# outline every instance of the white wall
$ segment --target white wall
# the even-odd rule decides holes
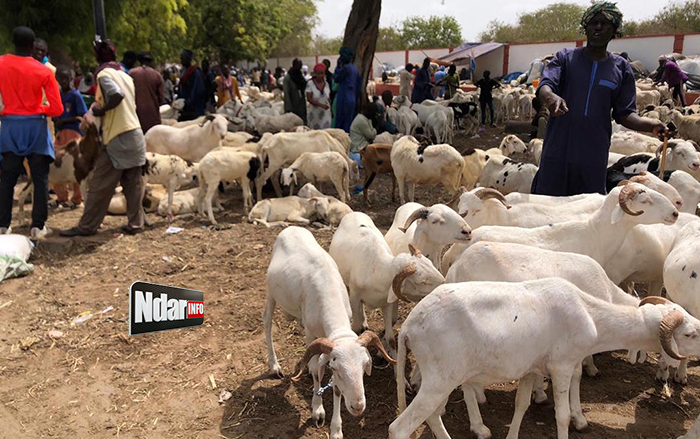
[[[531,62],[536,58],[555,53],[567,47],[575,47],[575,42],[558,42],[554,43],[530,44],[514,45],[510,46],[509,53],[509,64],[508,68],[509,72],[517,72],[515,71],[525,72],[529,67]]]
[[[492,78],[499,77],[504,74],[503,69],[504,48],[503,46],[491,52],[476,59],[476,64],[475,77],[477,80],[483,77],[483,72],[486,70],[490,70]]]
[[[691,55],[695,55],[700,54],[700,34],[698,35],[686,35],[684,42],[684,54]]]
[[[631,38],[614,40],[609,44],[608,49],[611,52],[627,52],[631,60],[641,60],[647,68],[652,72],[658,65],[658,57],[663,54],[667,54],[673,52],[673,48],[675,36],[663,36],[659,37]],[[698,53],[689,51],[688,41],[686,38],[684,45],[684,53]]]

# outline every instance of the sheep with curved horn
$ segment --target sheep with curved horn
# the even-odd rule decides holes
[[[268,353],[268,365],[273,376],[283,377],[274,348],[272,337],[272,324],[274,309],[278,304],[285,313],[302,322],[308,347],[292,380],[299,380],[307,363],[313,380],[312,417],[317,426],[323,425],[325,418],[322,395],[318,393],[326,365],[332,370],[333,394],[333,412],[330,437],[334,439],[342,439],[341,400],[345,399],[345,407],[354,416],[359,416],[364,412],[366,405],[362,374],[371,374],[372,360],[367,348],[376,347],[388,362],[395,363],[383,347],[377,335],[369,331],[358,336],[350,327],[351,310],[346,287],[335,263],[328,253],[322,249],[308,230],[297,227],[289,227],[280,233],[273,247],[272,257],[267,274],[267,302],[263,317]]]
[[[570,421],[573,417],[575,428],[584,428],[587,424],[580,405],[579,387],[581,375],[581,362],[585,357],[596,353],[631,348],[658,351],[673,359],[700,353],[700,322],[675,303],[642,302],[639,307],[612,304],[589,295],[568,281],[557,277],[519,283],[501,282],[467,282],[440,286],[414,307],[401,328],[398,343],[397,388],[400,416],[389,426],[389,439],[407,438],[426,420],[436,437],[449,438],[441,419],[441,414],[451,392],[461,385],[470,414],[470,429],[481,439],[491,438],[491,434],[479,416],[474,386],[482,386],[520,379],[513,417],[508,438],[517,438],[522,419],[529,405],[536,373],[548,373],[552,380],[558,439],[568,439]],[[405,368],[408,348],[412,351],[422,374],[422,386],[407,408],[405,393]]]
[[[443,283],[444,279],[427,257],[410,245],[410,253],[404,253],[394,256],[381,233],[366,213],[352,212],[344,217],[334,235],[329,248],[329,253],[335,261],[343,280],[348,287],[353,320],[352,329],[359,333],[368,327],[363,304],[371,308],[381,308],[384,319],[385,328],[384,341],[392,354],[395,347],[393,325],[396,317],[398,297],[393,295],[392,286],[397,276],[405,289],[403,296],[418,300],[428,294],[437,286]]]

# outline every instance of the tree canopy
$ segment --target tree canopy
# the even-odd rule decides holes
[[[486,30],[480,34],[478,39],[482,41],[496,41],[504,43],[521,42],[540,42],[580,39],[585,38],[580,28],[580,20],[586,8],[580,5],[560,2],[545,7],[529,13],[521,14],[515,24],[509,24],[498,21],[490,22]],[[688,0],[686,1],[672,1],[665,7],[649,20],[640,21],[623,20],[622,35],[631,36],[659,34],[700,32],[700,0]]]
[[[312,30],[316,24],[317,17],[316,0],[104,0],[108,36],[115,44],[120,54],[125,50],[150,51],[157,61],[175,61],[183,48],[191,48],[201,57],[209,57],[220,62],[265,59],[275,51],[300,51],[310,46]],[[91,45],[95,35],[91,2],[67,0],[0,0],[0,44],[5,52],[11,50],[11,33],[14,26],[25,25],[31,27],[37,35],[49,43],[52,57],[64,62],[74,60],[86,65],[95,64]]]
[[[402,26],[402,38],[406,49],[417,49],[460,46],[463,42],[461,32],[461,27],[455,18],[450,16],[441,17],[437,16],[432,16],[428,18],[416,17],[410,17],[403,21]]]

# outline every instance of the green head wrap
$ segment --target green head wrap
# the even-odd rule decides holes
[[[596,14],[601,13],[609,20],[610,20],[615,28],[615,36],[619,37],[623,35],[619,31],[622,25],[623,14],[622,13],[614,2],[608,2],[602,1],[593,4],[586,10],[582,18],[581,25],[584,32],[586,27]]]

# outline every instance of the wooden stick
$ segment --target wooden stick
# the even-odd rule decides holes
[[[668,136],[664,135],[664,143],[661,157],[660,168],[659,177],[663,180],[664,176],[664,172],[666,163],[666,155],[668,147]]]

